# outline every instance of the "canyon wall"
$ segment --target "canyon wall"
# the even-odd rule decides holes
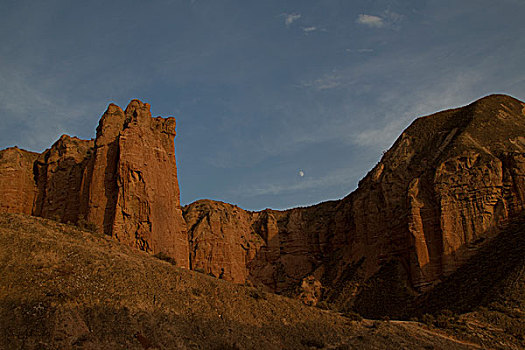
[[[259,284],[271,291],[297,296],[309,303],[315,303],[322,297],[335,301],[359,298],[369,281],[379,281],[393,274],[400,275],[409,290],[417,292],[431,288],[460,266],[488,239],[498,233],[500,226],[523,212],[525,207],[525,105],[516,99],[502,95],[491,95],[464,107],[445,111],[417,119],[406,129],[373,169],[361,180],[357,189],[343,199],[285,211],[267,210],[252,213],[230,204],[203,199],[181,209],[174,150],[175,122],[173,118],[152,118],[148,104],[133,99],[125,111],[112,103],[100,120],[95,141],[86,141],[63,135],[52,147],[41,154],[10,148],[0,152],[0,211],[25,213],[83,225],[89,224],[93,229],[107,234],[130,246],[152,253],[164,253],[174,258],[179,266],[201,271],[232,282]]]
[[[33,171],[33,165],[39,155],[38,153],[30,152],[15,147],[0,151],[0,212],[31,214],[33,209],[33,204],[37,191]]]
[[[179,266],[189,268],[186,226],[181,209],[174,148],[175,118],[151,118],[150,105],[133,99],[125,111],[112,103],[103,115],[98,126],[96,139],[87,141],[64,135],[49,149],[40,154],[28,152],[14,148],[0,151],[0,192],[2,196],[0,211],[25,213],[70,223],[84,225],[114,237],[125,244],[152,253],[164,253],[175,259]]]
[[[261,283],[271,290],[286,293],[303,293],[302,285],[320,282],[328,289],[346,289],[345,293],[355,296],[365,280],[377,274],[382,267],[392,261],[398,263],[410,287],[420,291],[430,288],[462,264],[483,241],[497,233],[499,226],[524,210],[525,200],[525,104],[508,96],[492,95],[477,101],[468,106],[442,112],[415,120],[402,134],[377,165],[360,182],[357,190],[341,200],[323,203],[310,207],[279,211],[250,212],[218,202],[194,203],[182,209],[188,224],[193,263],[207,271],[218,271],[226,266],[235,265],[236,275],[229,278],[237,282],[243,282],[243,276],[254,283]],[[240,237],[257,243],[256,254],[247,249]],[[222,256],[224,251],[250,252],[241,258]],[[200,240],[206,240],[206,245],[194,243]],[[210,223],[204,224],[202,218],[207,218]]]

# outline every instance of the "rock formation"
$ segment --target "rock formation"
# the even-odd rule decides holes
[[[77,223],[80,215],[84,214],[82,205],[86,200],[86,193],[84,173],[92,152],[93,142],[63,135],[52,147],[41,154],[34,164],[35,180],[37,188],[37,196],[35,200],[32,215],[53,219],[63,222]]]
[[[39,154],[19,149],[18,147],[13,147],[0,151],[0,192],[1,196],[0,205],[0,212],[31,214],[33,207],[33,203],[37,192],[33,172],[33,165]]]
[[[153,253],[162,252],[174,258],[179,266],[192,268],[234,282],[259,284],[272,291],[297,296],[309,304],[315,304],[321,297],[340,304],[366,304],[369,299],[390,296],[390,291],[416,293],[430,288],[461,266],[481,245],[483,241],[497,234],[501,225],[525,211],[525,104],[508,96],[492,95],[464,107],[441,112],[415,120],[402,134],[377,165],[360,181],[358,189],[341,200],[283,211],[269,210],[250,212],[233,205],[208,200],[196,201],[181,210],[174,151],[175,119],[151,118],[148,104],[133,99],[125,111],[112,103],[101,118],[94,142],[64,136],[41,155],[12,148],[0,152],[0,211],[26,213],[73,223],[91,223],[97,231],[106,233],[131,246]]]
[[[415,120],[402,134],[381,160],[360,183],[358,189],[340,201],[327,202],[310,207],[280,211],[246,212],[236,207],[216,202],[198,202],[183,208],[192,241],[192,264],[213,272],[235,264],[236,273],[232,280],[242,283],[242,275],[255,283],[262,283],[275,292],[285,292],[322,281],[324,286],[335,291],[331,296],[336,300],[341,293],[356,297],[363,281],[377,274],[382,266],[392,261],[398,263],[409,285],[417,290],[428,289],[462,264],[476,245],[498,232],[498,225],[525,210],[525,104],[508,96],[492,95],[461,108],[449,110]],[[253,259],[236,259],[234,253],[228,261],[223,251],[245,251],[244,239],[259,242]],[[207,241],[205,245],[195,244],[199,239]],[[304,295],[304,290],[295,291],[296,295]]]
[[[186,227],[180,206],[180,197],[175,159],[174,139],[175,135],[175,118],[152,118],[149,110],[150,106],[134,99],[125,110],[126,121],[118,139],[119,155],[119,161],[117,167],[117,197],[112,232],[119,240],[148,252],[162,252],[174,258],[180,266],[188,268],[188,243]]]
[[[248,264],[255,259],[256,255],[265,244],[262,237],[256,232],[253,226],[254,218],[251,213],[231,204],[206,200],[201,200],[186,206],[183,210],[188,229],[191,268],[237,283],[243,283],[248,280]]]
[[[88,223],[96,230],[108,234],[129,245],[151,253],[164,253],[174,258],[179,266],[188,268],[188,243],[185,224],[180,206],[180,200],[174,150],[175,118],[152,118],[149,105],[133,99],[125,111],[112,103],[99,121],[96,140],[86,141],[64,135],[49,149],[39,155],[14,148],[0,151],[0,190],[3,200],[0,208],[1,212],[18,212],[84,225]]]

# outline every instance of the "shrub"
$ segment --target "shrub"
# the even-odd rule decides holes
[[[80,215],[77,221],[77,222],[76,226],[81,229],[84,230],[94,232],[98,231],[97,230],[97,226],[92,222],[88,222],[85,218],[84,216]]]
[[[251,288],[248,293],[249,295],[249,296],[257,300],[261,299],[265,300],[266,299],[266,295],[262,288],[263,287],[257,286],[259,287]]]
[[[175,259],[163,252],[160,252],[154,255],[157,259],[165,261],[173,265],[176,265],[176,263]]]
[[[363,317],[358,313],[353,311],[348,311],[344,313],[343,316],[353,321],[362,321]]]
[[[424,314],[421,319],[421,321],[425,324],[429,326],[433,325],[433,324],[435,320],[434,316],[430,314]]]
[[[318,348],[320,349],[325,347],[325,345],[323,341],[322,340],[314,339],[303,339],[302,341],[301,339],[301,344],[305,346],[310,347]]]
[[[434,325],[440,328],[453,328],[456,324],[458,320],[458,316],[451,311],[444,309],[446,310],[442,310],[441,314],[437,316],[437,317],[434,322]]]
[[[333,306],[330,304],[325,300],[324,300],[317,303],[316,306],[317,307],[324,310],[331,310]]]

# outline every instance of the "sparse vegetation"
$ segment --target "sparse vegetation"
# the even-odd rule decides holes
[[[249,292],[248,292],[251,297],[256,300],[263,299],[261,300],[266,300],[266,294],[261,286],[256,286],[258,287],[253,287],[249,289]]]
[[[91,222],[88,222],[83,215],[80,215],[77,221],[77,225],[76,226],[81,229],[84,230],[92,232],[96,232],[97,230],[97,228],[95,224]],[[61,221],[59,220],[54,220],[59,222]]]
[[[323,341],[316,339],[303,339],[301,342],[302,345],[312,348],[316,348],[321,349],[325,347],[325,345]]]
[[[359,313],[351,311],[349,311],[342,314],[349,319],[353,321],[362,321],[363,319],[363,318]]]
[[[175,259],[163,252],[160,252],[156,254],[153,256],[160,260],[165,261],[175,266],[177,264]]]
[[[477,310],[473,316],[444,311],[428,317],[431,328],[423,330],[419,323],[362,319],[358,313],[348,311],[341,315],[330,310],[333,304],[320,302],[319,308],[303,306],[300,302],[264,292],[262,288],[235,285],[168,265],[121,244],[104,235],[93,234],[45,219],[1,214],[0,221],[0,272],[0,291],[10,291],[0,294],[0,348],[17,349],[44,341],[52,348],[118,348],[141,349],[144,344],[159,348],[173,348],[174,344],[181,347],[238,349],[253,348],[311,349],[386,348],[431,348],[462,349],[466,346],[453,338],[466,336],[470,342],[480,342],[478,333],[483,332],[483,347],[501,347],[500,342],[518,348],[523,347],[523,318],[518,305],[499,300]],[[490,327],[503,330],[499,334]],[[446,327],[436,331],[436,325]]]

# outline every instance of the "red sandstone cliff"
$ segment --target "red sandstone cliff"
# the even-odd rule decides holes
[[[134,99],[125,110],[126,120],[118,140],[119,160],[117,167],[117,194],[112,233],[121,241],[149,252],[162,252],[174,258],[179,266],[188,268],[188,242],[185,222],[182,216],[175,158],[174,140],[175,134],[175,118],[151,118],[150,106]]]
[[[327,202],[310,207],[279,211],[248,212],[220,202],[200,201],[183,208],[189,231],[192,265],[214,272],[234,266],[234,272],[226,277],[237,282],[243,282],[243,278],[260,283],[277,292],[285,292],[299,286],[313,285],[321,281],[328,288],[346,297],[358,294],[363,281],[371,277],[390,261],[396,260],[410,286],[417,289],[427,289],[461,265],[482,239],[497,233],[498,225],[525,210],[525,104],[508,96],[492,95],[465,107],[446,111],[417,119],[400,137],[374,168],[360,183],[358,189],[340,201]],[[258,242],[254,251],[246,248],[246,241]]]
[[[343,303],[360,297],[367,280],[382,280],[385,273],[399,275],[414,291],[429,288],[463,264],[485,238],[497,234],[499,226],[525,210],[525,104],[508,96],[492,95],[466,106],[417,119],[405,130],[392,147],[360,183],[358,189],[343,199],[285,211],[248,212],[229,204],[205,200],[192,203],[181,210],[174,152],[175,119],[151,118],[149,105],[134,99],[125,111],[111,104],[100,120],[95,141],[86,141],[64,136],[41,155],[12,148],[0,152],[0,210],[4,212],[23,212],[73,223],[88,220],[99,230],[129,245],[152,253],[163,252],[175,258],[179,266],[201,269],[218,277],[238,283],[250,282],[264,285],[272,291],[297,295],[306,302],[315,303],[323,293],[333,301]]]
[[[79,216],[85,214],[82,210],[82,205],[86,200],[86,189],[84,183],[84,172],[92,152],[93,142],[63,135],[51,148],[45,151],[39,156],[34,165],[35,173],[35,180],[37,187],[37,195],[34,202],[32,215],[54,219],[58,221],[77,223]]]
[[[112,103],[99,121],[96,140],[87,141],[64,135],[50,148],[40,155],[12,148],[0,152],[0,192],[3,198],[0,211],[25,213],[71,223],[91,223],[98,231],[106,233],[131,246],[153,253],[162,252],[174,258],[180,267],[188,267],[188,243],[185,223],[181,213],[174,145],[175,122],[173,118],[152,118],[149,105],[133,99],[125,111]]]
[[[33,165],[39,154],[19,149],[17,147],[13,147],[0,151],[0,192],[1,196],[0,205],[0,212],[15,213],[32,214],[33,204],[37,191],[33,173]]]

